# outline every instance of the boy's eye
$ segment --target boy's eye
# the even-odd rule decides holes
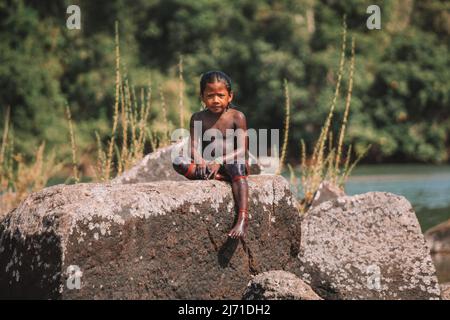
[[[211,99],[214,98],[215,95],[213,94],[209,95],[207,95],[207,98]],[[218,94],[216,95],[220,98],[224,98],[226,96],[223,94]]]

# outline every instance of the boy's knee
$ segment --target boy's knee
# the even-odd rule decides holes
[[[180,157],[180,156],[173,159],[172,164],[173,167],[176,172],[183,175],[186,175],[190,165],[190,161],[188,162],[184,157]]]
[[[172,163],[173,168],[177,173],[182,174],[184,175],[185,171],[185,169],[184,169],[182,164],[180,164]]]
[[[228,164],[226,165],[225,166],[226,170],[229,176],[232,177],[232,182],[237,181],[243,179],[247,179],[248,173],[245,164]]]
[[[235,176],[232,178],[232,182],[235,183],[246,184],[247,182],[247,178],[249,178],[245,175],[238,175],[240,176]]]

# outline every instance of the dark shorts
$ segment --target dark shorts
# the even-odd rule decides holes
[[[183,157],[177,157],[173,164],[174,169],[179,173],[192,180],[206,180],[210,173],[209,169],[206,167],[206,174],[202,175],[199,169],[199,166],[192,162],[191,159],[187,159]],[[229,164],[222,164],[216,176],[216,180],[229,181],[235,181],[243,178],[247,178],[249,170],[248,169],[248,164],[233,163]]]

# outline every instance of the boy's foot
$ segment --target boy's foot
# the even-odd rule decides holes
[[[241,238],[245,238],[246,234],[247,234],[248,224],[248,219],[247,214],[240,214],[238,218],[238,220],[235,225],[229,233],[228,236],[229,236],[234,239]]]
[[[215,180],[224,181],[228,181],[229,183],[230,179],[228,177],[219,173],[217,173],[215,177]]]

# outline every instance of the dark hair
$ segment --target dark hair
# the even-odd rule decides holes
[[[207,83],[223,82],[225,85],[229,93],[232,91],[231,78],[223,72],[221,71],[209,71],[205,73],[201,76],[200,83],[200,94],[202,97]]]

